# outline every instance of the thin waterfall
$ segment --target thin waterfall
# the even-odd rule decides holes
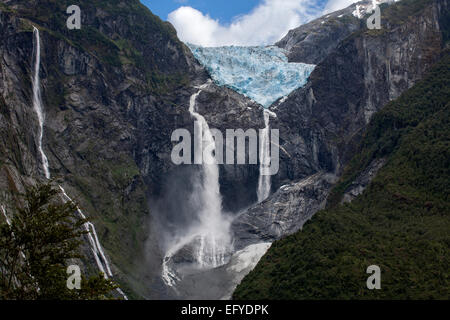
[[[2,205],[1,204],[0,208],[3,214],[8,225],[9,226],[11,226],[11,222],[6,213],[6,210],[4,206]]]
[[[11,220],[9,218],[6,212],[6,210],[4,206],[2,204],[0,207],[2,212],[9,227],[11,228],[12,226]],[[26,259],[25,255],[22,250],[21,252],[20,250],[20,253],[23,259]],[[14,233],[12,233],[12,236],[15,237]]]
[[[260,137],[259,159],[260,161],[260,173],[257,192],[258,202],[259,203],[265,200],[269,197],[271,189],[271,175],[263,175],[264,168],[270,165],[271,158],[270,151],[270,112],[264,109],[264,118],[265,128],[261,130]]]
[[[4,216],[8,226],[9,226],[10,229],[12,226],[11,220],[9,219],[7,214],[6,211],[5,207],[2,205],[1,204],[0,208]],[[26,257],[23,251],[21,250],[20,249],[20,254],[22,258],[22,259],[26,260]],[[12,232],[12,235],[15,239],[15,235],[14,232]],[[15,280],[17,283],[18,286],[19,284],[16,278],[15,279]],[[40,291],[40,289],[38,286],[37,290]],[[30,276],[34,279],[35,279],[32,275]],[[27,264],[29,263],[27,262],[26,262]],[[1,271],[1,266],[0,269]]]
[[[41,44],[39,30],[33,26],[33,51],[34,59],[34,73],[32,77],[33,95],[33,108],[37,114],[39,125],[39,132],[38,147],[42,160],[42,165],[46,179],[50,179],[51,178],[48,159],[43,149],[43,132],[45,119],[45,115],[43,109],[43,105],[40,87],[40,66],[41,54],[40,56]],[[106,279],[113,276],[108,260],[107,260],[97,235],[95,227],[91,222],[86,222],[84,226],[87,232],[89,243],[98,267]],[[63,188],[59,186],[64,196],[68,201],[73,202],[71,198],[68,196]],[[77,211],[82,218],[85,219],[87,218],[77,206]],[[127,297],[120,288],[115,289],[127,300]],[[6,216],[3,206],[2,211]]]
[[[109,263],[106,259],[104,252],[99,242],[97,234],[95,228],[91,222],[85,222],[84,227],[87,232],[88,237],[92,252],[93,252],[97,265],[100,270],[105,276],[105,278],[112,275]],[[73,203],[72,199],[66,193],[62,186],[59,187],[66,200]],[[77,210],[82,219],[86,219],[86,217],[81,210],[77,206]]]
[[[33,108],[37,115],[38,119],[39,126],[38,145],[38,149],[41,156],[43,170],[46,178],[50,179],[49,163],[46,155],[43,149],[43,142],[42,144],[43,137],[44,125],[45,117],[42,100],[40,86],[40,67],[41,53],[40,55],[41,46],[39,30],[35,27],[33,27],[33,35],[34,39],[33,44],[34,66],[34,71],[32,76],[33,102]]]
[[[107,259],[103,249],[99,241],[96,231],[95,226],[90,222],[86,222],[84,225],[85,230],[86,230],[91,249],[97,265],[99,269],[104,275],[105,279],[113,276],[110,265]],[[67,194],[62,186],[59,187],[66,200],[72,203],[74,202]],[[115,289],[123,296],[125,300],[128,300],[127,296],[123,292],[120,288]],[[82,219],[86,219],[86,217],[78,206],[77,210]]]

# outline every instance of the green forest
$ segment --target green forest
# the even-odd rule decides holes
[[[234,292],[234,299],[442,299],[448,299],[450,291],[449,275],[450,215],[449,186],[450,172],[450,55],[447,50],[439,62],[425,78],[395,101],[390,103],[374,116],[366,132],[356,157],[351,161],[342,178],[331,194],[326,209],[318,213],[304,226],[302,231],[275,243],[253,271],[243,281]],[[341,199],[350,184],[374,159],[386,158],[386,163],[364,193],[350,203],[342,204]],[[381,267],[381,290],[367,290],[366,282],[369,276],[365,271],[371,264]]]

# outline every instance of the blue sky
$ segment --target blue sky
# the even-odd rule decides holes
[[[182,6],[189,6],[209,15],[214,19],[218,19],[223,23],[229,23],[233,17],[245,13],[250,12],[261,0],[184,0],[140,0],[143,4],[150,8],[151,11],[162,19],[167,21],[168,14]]]
[[[179,37],[182,41],[204,46],[242,45],[247,46],[272,44],[281,39],[288,31],[322,15],[327,12],[346,7],[357,0],[141,0],[152,12],[164,20],[170,21],[177,31]]]

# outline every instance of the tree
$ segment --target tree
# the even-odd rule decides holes
[[[87,279],[83,277],[80,290],[68,290],[67,285],[67,268],[66,264],[69,259],[81,259],[80,248],[82,241],[82,236],[88,232],[82,227],[87,221],[78,216],[76,205],[70,201],[63,204],[58,196],[59,192],[52,188],[49,183],[28,188],[23,196],[23,205],[15,203],[14,214],[9,224],[5,222],[0,224],[0,299],[35,300],[88,300],[107,299],[112,297],[111,293],[117,286],[101,274]]]

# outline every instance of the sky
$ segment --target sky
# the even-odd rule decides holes
[[[182,41],[204,46],[213,46],[238,45],[247,46],[272,44],[281,39],[290,30],[326,13],[341,9],[357,1],[353,0],[141,0],[151,11],[162,19],[171,22],[177,30],[178,36]]]

